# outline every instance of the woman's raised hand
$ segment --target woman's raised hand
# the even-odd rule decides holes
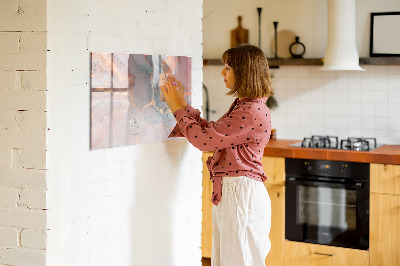
[[[180,104],[183,108],[186,107],[187,103],[185,99],[185,94],[184,96],[185,90],[184,85],[182,84],[180,80],[176,79],[175,77],[171,77],[172,83],[173,83],[174,81],[178,88],[178,95]]]
[[[168,77],[165,83],[161,88],[165,98],[165,100],[172,112],[175,112],[176,110],[185,108],[186,104],[187,104],[184,98],[184,88],[181,82],[175,78],[173,77],[168,76]]]

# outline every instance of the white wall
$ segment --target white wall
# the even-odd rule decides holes
[[[400,94],[400,66],[382,66],[368,65],[365,72],[340,71],[336,72],[320,72],[318,66],[282,66],[278,69],[271,70],[273,77],[273,87],[279,107],[272,112],[273,127],[277,129],[278,138],[300,139],[315,134],[336,135],[340,138],[355,137],[376,137],[381,144],[400,144]],[[257,7],[263,7],[262,28],[262,48],[267,56],[272,56],[271,43],[273,36],[272,21],[279,20],[278,30],[290,29],[300,36],[307,48],[306,57],[323,57],[326,45],[326,22],[327,1],[308,0],[304,1],[255,1],[251,2],[233,1],[215,1],[205,0],[204,5],[203,32],[204,36],[204,58],[219,58],[223,51],[230,47],[230,38],[229,31],[236,27],[236,16],[243,15],[243,27],[250,29],[250,43],[258,45],[258,21]],[[361,57],[369,57],[369,12],[400,11],[400,2],[391,0],[379,1],[364,1],[356,0],[357,47]],[[221,66],[204,66],[204,83],[208,88],[210,95],[210,109],[217,112],[210,115],[210,120],[216,120],[224,113],[232,102],[232,98],[225,96],[226,90],[220,75]],[[233,6],[232,10],[226,7]]]
[[[237,27],[237,17],[242,15],[242,26],[249,30],[249,44],[258,45],[258,15],[257,8],[262,7],[261,20],[261,47],[267,57],[273,56],[274,30],[273,21],[279,21],[277,31],[290,31],[295,35],[300,37],[300,41],[304,43],[306,47],[306,53],[304,56],[308,58],[320,58],[324,56],[327,39],[327,0],[283,0],[279,1],[267,0],[255,0],[251,1],[231,0],[204,0],[203,36],[204,42],[204,58],[220,58],[221,54],[230,46],[230,31]],[[400,2],[397,0],[384,0],[380,1],[372,0],[356,0],[356,39],[357,47],[360,57],[369,57],[370,12],[377,12],[400,11]],[[282,38],[281,41],[285,42],[287,40]]]
[[[46,116],[46,0],[39,0],[33,5],[28,1],[0,1],[0,8],[0,173],[0,265],[44,265],[46,258],[46,220],[47,216],[46,205]]]
[[[210,0],[204,0],[204,7],[203,29],[204,41],[204,58],[220,58],[222,53],[230,46],[230,31],[236,28],[238,24],[237,17],[242,15],[242,26],[249,31],[249,44],[258,45],[258,7],[262,7],[261,18],[261,48],[268,58],[273,55],[272,49],[273,45],[274,31],[273,21],[279,21],[277,31],[290,30],[300,37],[300,41],[304,42],[308,51],[307,57],[316,57],[323,49],[327,37],[324,31],[327,25],[326,16],[327,16],[326,1],[316,0],[304,0],[300,1],[292,0],[283,0],[279,1],[267,0],[244,1],[236,0],[220,0],[216,1]]]
[[[91,151],[89,147],[90,119],[89,82],[89,52],[118,52],[193,56],[193,66],[192,77],[193,105],[198,108],[202,103],[201,87],[202,81],[202,0],[164,0],[140,1],[136,0],[48,0],[48,83],[48,161],[49,174],[48,179],[49,231],[47,265],[66,265],[201,265],[201,190],[202,172],[201,153],[188,144],[185,139],[175,140],[159,143]]]

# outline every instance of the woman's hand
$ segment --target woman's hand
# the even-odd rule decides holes
[[[185,108],[186,104],[186,102],[184,99],[184,88],[182,84],[181,86],[181,82],[174,78],[170,77],[169,76],[165,83],[161,88],[165,98],[165,100],[167,104],[173,113],[177,110]]]
[[[171,81],[173,85],[175,81],[175,83],[178,88],[178,95],[180,104],[183,108],[186,107],[187,103],[185,99],[185,94],[184,96],[185,90],[185,89],[183,85],[179,80],[174,77],[170,77],[169,75],[168,79],[171,80]]]

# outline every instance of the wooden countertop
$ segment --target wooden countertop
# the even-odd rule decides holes
[[[271,156],[291,158],[311,159],[322,160],[347,161],[356,162],[374,163],[395,164],[400,164],[400,145],[384,145],[378,148],[368,152],[362,151],[340,150],[323,149],[313,148],[290,147],[289,145],[302,141],[300,140],[270,140],[264,151],[264,156]]]

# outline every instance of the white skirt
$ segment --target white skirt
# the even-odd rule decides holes
[[[265,259],[271,247],[269,235],[271,224],[271,202],[267,191],[263,183],[244,176],[238,177],[222,177],[222,195],[221,200],[217,206],[213,205],[212,216],[213,229],[212,246],[212,266],[261,266],[265,265]]]

